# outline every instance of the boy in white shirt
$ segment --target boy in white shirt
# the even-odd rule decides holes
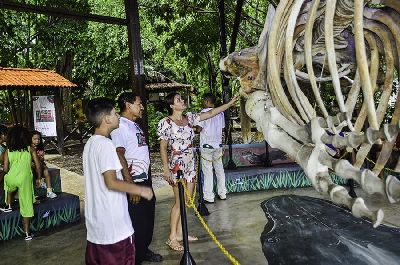
[[[205,203],[214,203],[213,180],[213,168],[214,168],[217,181],[217,186],[219,198],[222,200],[226,199],[225,175],[222,160],[223,151],[222,146],[222,131],[225,126],[224,113],[222,112],[217,115],[209,119],[203,121],[198,125],[201,127],[200,136],[201,160],[202,171],[204,175],[204,181],[203,192]],[[204,95],[204,104],[206,108],[201,111],[206,112],[215,107],[216,99],[214,95],[208,93]]]
[[[87,231],[86,264],[103,264],[112,265],[114,264],[135,265],[135,249],[133,237],[134,232],[128,212],[127,206],[126,193],[135,195],[139,195],[149,201],[153,196],[152,190],[146,187],[140,187],[134,184],[125,182],[122,177],[121,172],[122,167],[118,158],[115,147],[109,137],[112,130],[118,128],[119,124],[119,115],[115,112],[114,103],[112,100],[105,98],[97,98],[89,102],[86,109],[86,116],[89,122],[95,126],[95,133],[87,142],[84,148],[83,155],[83,167],[85,182],[85,215]]]

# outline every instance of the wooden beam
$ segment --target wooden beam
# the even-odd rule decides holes
[[[132,80],[132,91],[138,94],[142,100],[144,108],[144,111],[142,117],[139,122],[147,140],[149,145],[149,133],[148,122],[147,103],[148,96],[147,92],[145,88],[145,81],[144,66],[140,30],[139,11],[138,4],[138,0],[124,0],[125,6],[126,16],[128,20],[128,36],[129,54],[130,72]]]
[[[0,9],[6,9],[13,10],[18,12],[22,12],[35,13],[42,14],[50,16],[63,17],[86,21],[91,21],[104,23],[109,24],[122,25],[127,26],[127,20],[125,19],[107,16],[96,15],[92,14],[88,14],[70,10],[58,8],[51,7],[39,6],[27,4],[14,2],[6,0],[0,0]]]

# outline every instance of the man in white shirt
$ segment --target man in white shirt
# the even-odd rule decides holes
[[[144,108],[141,99],[137,94],[130,92],[124,92],[119,96],[118,100],[121,116],[119,128],[115,130],[110,134],[122,165],[122,174],[125,181],[153,189],[151,178],[148,174],[149,172],[150,159],[148,146],[143,132],[138,125],[136,121],[142,117]],[[158,262],[162,261],[162,256],[153,252],[149,249],[153,236],[155,212],[155,195],[151,201],[144,200],[136,196],[131,196],[128,200],[128,208],[129,212],[135,232],[136,264],[140,264],[144,261],[154,262]]]
[[[222,144],[222,131],[225,126],[224,114],[223,112],[209,119],[202,121],[199,125],[201,128],[200,137],[201,161],[202,171],[204,175],[204,181],[203,192],[205,203],[214,203],[213,180],[213,167],[217,180],[217,188],[219,197],[222,201],[226,199],[225,175],[222,160],[223,153]],[[214,95],[208,93],[204,95],[204,103],[206,108],[201,111],[206,112],[215,107],[216,99]]]
[[[122,166],[121,165],[113,144],[109,138],[110,132],[119,126],[119,116],[114,107],[114,101],[106,98],[97,98],[89,102],[86,109],[86,115],[88,120],[95,128],[95,133],[87,142],[84,148],[83,155],[83,167],[85,183],[85,219],[87,231],[87,244],[85,258],[86,264],[129,265],[135,265],[135,247],[133,241],[133,229],[127,208],[126,194],[138,195],[149,201],[153,196],[153,191],[149,188],[140,186],[123,181],[121,173]]]

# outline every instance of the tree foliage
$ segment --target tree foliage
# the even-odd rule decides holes
[[[79,85],[79,89],[74,90],[72,100],[100,96],[108,96],[114,98],[121,92],[130,88],[129,64],[127,34],[126,28],[121,26],[90,22],[5,10],[0,10],[0,67],[21,67],[42,68],[55,70]],[[173,0],[141,0],[139,4],[141,35],[141,41],[143,49],[145,72],[158,71],[173,80],[193,85],[198,96],[206,92],[218,93],[221,89],[219,71],[220,48],[218,18],[218,1],[192,0],[177,1]],[[59,7],[84,13],[90,13],[121,18],[125,18],[124,0],[25,0],[22,2],[42,6]],[[238,49],[255,45],[262,28],[269,1],[249,0],[244,2],[241,22],[237,44]],[[225,1],[228,48],[235,14],[236,1]],[[5,106],[6,93],[1,93],[0,98]],[[194,107],[199,107],[199,99],[194,97]],[[4,107],[2,120],[9,110]]]

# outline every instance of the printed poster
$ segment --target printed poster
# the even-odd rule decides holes
[[[55,107],[54,102],[54,95],[48,96],[32,96],[33,101],[32,103],[33,107],[34,125],[35,130],[41,132],[43,137],[52,137],[57,136],[56,125]]]

